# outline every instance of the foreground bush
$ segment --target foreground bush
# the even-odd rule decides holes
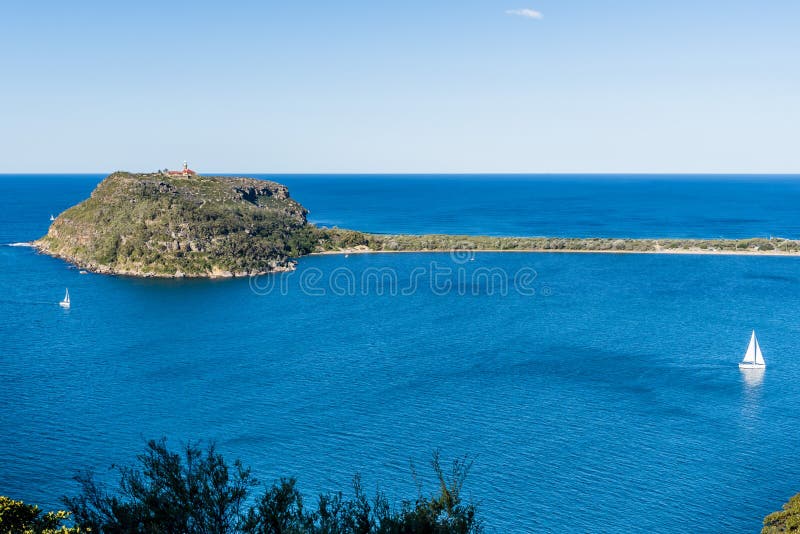
[[[775,512],[767,516],[764,520],[763,525],[762,534],[774,534],[792,532],[800,532],[800,493],[790,499],[783,507],[781,511]]]
[[[61,511],[44,513],[36,505],[27,505],[21,501],[17,501],[4,496],[0,496],[0,534],[79,534],[83,531],[76,528],[69,528],[63,524],[70,518],[69,512]]]
[[[352,497],[347,497],[341,492],[320,495],[311,506],[307,505],[293,478],[283,478],[265,489],[262,493],[254,494],[258,484],[251,471],[238,460],[229,466],[211,444],[206,449],[190,443],[179,452],[170,451],[164,439],[148,443],[136,466],[119,468],[119,486],[113,489],[100,484],[90,473],[76,477],[81,489],[77,496],[64,498],[65,505],[72,514],[77,527],[101,533],[225,534],[230,533],[275,534],[403,534],[408,533],[453,534],[471,534],[483,532],[474,504],[462,502],[462,487],[471,465],[466,459],[455,460],[448,474],[442,469],[438,454],[434,454],[432,466],[437,479],[438,490],[429,496],[424,496],[421,487],[417,499],[404,501],[394,508],[381,491],[370,499],[363,491],[359,477],[354,478]]]

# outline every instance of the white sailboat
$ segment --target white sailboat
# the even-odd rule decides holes
[[[750,342],[743,360],[739,365],[739,369],[764,369],[766,365],[763,356],[760,346],[756,337],[755,331],[753,331],[751,337]]]
[[[51,214],[50,217],[50,221],[52,221],[50,222],[55,221],[55,217]]]
[[[62,308],[70,309],[70,298],[69,293],[67,288],[64,300],[60,301],[59,304]]]

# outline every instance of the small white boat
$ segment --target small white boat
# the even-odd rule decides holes
[[[50,220],[51,222],[55,220],[55,218],[51,213],[50,218]]]
[[[754,330],[751,336],[750,342],[743,360],[739,365],[739,369],[763,369],[766,367],[762,352]]]
[[[70,298],[69,293],[67,288],[64,300],[60,301],[59,304],[62,308],[69,309],[70,307]]]

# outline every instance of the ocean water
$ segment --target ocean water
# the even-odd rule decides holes
[[[149,438],[165,436],[174,444],[191,439],[214,439],[228,458],[240,457],[265,483],[282,475],[296,475],[307,494],[346,487],[355,473],[362,472],[367,489],[379,486],[393,499],[415,495],[409,463],[413,461],[422,475],[434,448],[446,459],[468,453],[475,462],[465,490],[477,500],[490,532],[581,531],[754,532],[763,518],[800,489],[798,422],[800,418],[800,258],[779,257],[489,253],[319,256],[300,259],[297,272],[253,279],[168,281],[87,275],[25,247],[0,247],[0,493],[55,508],[61,495],[76,491],[70,477],[77,469],[92,468],[105,477],[111,464],[130,463]],[[425,177],[292,176],[281,179],[318,223],[381,232],[434,232],[521,235],[732,237],[767,235],[798,237],[799,178],[783,178]],[[46,232],[49,217],[88,195],[101,176],[0,176],[0,244],[31,240]],[[769,367],[762,375],[744,374],[736,366],[755,327]],[[65,312],[56,305],[69,286],[74,308]]]

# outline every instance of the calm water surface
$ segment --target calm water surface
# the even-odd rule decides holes
[[[249,281],[154,281],[80,274],[64,263],[18,247],[0,246],[0,493],[55,507],[61,494],[75,490],[69,478],[77,468],[93,467],[103,474],[111,463],[129,463],[148,438],[166,435],[172,441],[215,438],[226,455],[243,458],[264,481],[294,473],[308,494],[347,486],[353,474],[362,471],[368,489],[379,485],[392,497],[414,495],[409,463],[424,464],[435,447],[447,458],[467,453],[476,459],[467,490],[476,497],[492,532],[521,532],[565,528],[569,531],[757,531],[762,517],[799,490],[800,347],[800,264],[796,258],[625,255],[479,254],[470,262],[440,254],[305,257],[295,273]],[[292,177],[282,179],[318,223],[387,232],[453,232],[504,235],[559,235],[740,237],[769,234],[798,237],[798,182],[791,180],[659,180],[473,178]],[[47,231],[48,217],[86,196],[101,177],[0,176],[0,244],[29,240]],[[736,367],[753,327],[757,330],[770,369],[761,376],[743,375]],[[75,306],[67,312],[57,307],[66,286]]]

